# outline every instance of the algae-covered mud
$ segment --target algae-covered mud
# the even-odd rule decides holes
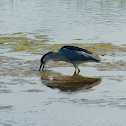
[[[0,126],[77,126],[111,126],[109,125],[118,126],[124,126],[126,123],[126,61],[126,18],[126,0],[99,0],[95,1],[89,0],[76,0],[72,1],[60,0],[54,0],[50,1],[46,0],[11,0],[9,1],[1,1],[0,4]],[[81,70],[79,74],[74,74],[74,68],[72,64],[64,62],[55,62],[51,61],[46,64],[44,71],[39,71],[40,62],[41,56],[50,51],[59,49],[65,45],[72,45],[84,48],[92,52],[97,54],[101,57],[102,61],[101,63],[87,62],[79,65],[80,70]]]

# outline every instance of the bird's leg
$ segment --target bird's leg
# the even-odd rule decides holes
[[[78,74],[80,71],[80,70],[77,66],[78,70]]]
[[[77,65],[78,64],[73,64],[75,68],[75,70],[74,74],[78,74],[80,71],[80,70]],[[78,68],[78,73],[77,71]]]
[[[79,66],[76,66],[77,71],[78,69],[77,75],[80,71],[81,70],[77,67]]]
[[[78,74],[77,73],[76,70],[76,66],[75,69],[74,75]]]

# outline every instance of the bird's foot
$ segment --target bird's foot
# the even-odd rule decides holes
[[[77,72],[76,69],[74,73],[73,76],[79,74],[80,70],[79,68]]]
[[[80,69],[78,69],[78,74],[80,71]]]

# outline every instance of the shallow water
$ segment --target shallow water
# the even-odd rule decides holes
[[[1,1],[0,6],[0,81],[0,126],[17,126],[35,125],[40,126],[42,125],[47,126],[58,125],[65,126],[63,125],[74,126],[89,125],[93,126],[124,125],[126,124],[125,116],[126,110],[126,62],[125,64],[126,57],[125,38],[126,29],[125,0],[115,1],[117,0],[98,0],[94,1],[90,0],[64,1],[58,0],[48,1],[50,0],[24,1],[17,1],[14,0],[10,1]],[[58,50],[63,44],[68,44],[77,45],[81,47],[85,47],[94,52],[99,54],[102,59],[102,63],[86,63],[79,66],[80,70],[81,70],[79,74],[74,74],[74,67],[70,64],[63,62],[52,62],[47,63],[43,72],[39,72],[40,59],[43,54],[51,50]]]
[[[73,75],[75,69],[69,65],[69,63],[67,67],[57,67],[57,63],[55,67],[50,67],[53,65],[53,61],[45,66],[45,71],[41,72],[38,71],[39,61],[38,63],[39,58],[34,60],[35,55],[31,54],[31,59],[26,60],[23,53],[19,52],[21,57],[11,60],[7,56],[9,63],[5,62],[6,58],[4,56],[3,58],[5,63],[2,63],[2,66],[0,80],[1,85],[0,90],[0,105],[1,119],[0,124],[3,125],[84,125],[95,125],[93,124],[102,125],[122,125],[126,123],[125,118],[126,104],[126,93],[125,89],[126,87],[125,83],[126,77],[126,71],[98,71],[97,68],[84,66],[80,66],[81,71],[78,75]]]

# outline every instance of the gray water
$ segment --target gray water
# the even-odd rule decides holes
[[[54,64],[53,62],[47,64],[44,72],[39,72],[39,61],[42,55],[38,54],[33,54],[32,52],[22,51],[16,52],[9,46],[9,42],[2,44],[0,44],[0,126],[53,126],[51,125],[60,126],[102,126],[120,126],[118,125],[124,126],[126,123],[125,115],[126,117],[126,73],[125,69],[126,53],[115,52],[115,55],[106,53],[106,56],[100,55],[103,61],[109,65],[114,62],[114,63],[121,62],[119,67],[109,67],[105,70],[102,70],[100,64],[96,64],[90,63],[79,67],[81,71],[78,75],[73,75],[74,71],[73,65],[61,63]],[[9,36],[25,36],[31,39],[36,39],[34,35],[48,35],[49,41],[45,42],[44,46],[56,44],[87,43],[89,44],[100,43],[108,43],[123,46],[125,46],[126,34],[126,0],[49,0],[12,0],[4,1],[0,0],[0,37]]]
[[[126,6],[125,0],[95,0],[97,1],[89,0],[73,0],[75,1],[67,0],[55,0],[51,1],[47,0],[39,0],[35,1],[31,0],[31,1],[27,0],[27,1],[22,0],[22,1],[15,0],[11,1],[12,0],[8,1],[1,1],[0,4],[0,34],[7,34],[18,33],[20,32],[30,34],[30,33],[47,34],[51,38],[54,43],[70,43],[77,42],[79,41],[74,41],[74,39],[80,39],[82,40],[78,42],[80,43],[98,43],[100,42],[109,43],[109,42],[117,44],[124,44],[126,39],[125,35],[126,31],[126,12],[125,4]]]

